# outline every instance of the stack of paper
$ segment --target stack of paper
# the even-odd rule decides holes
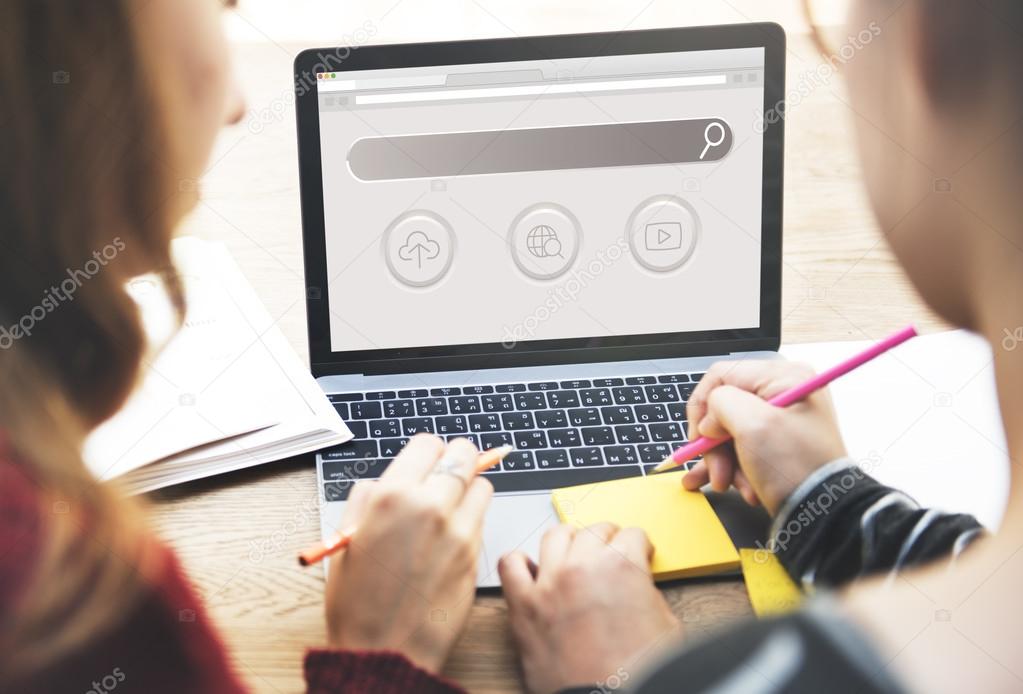
[[[140,493],[300,454],[349,440],[353,436],[293,351],[222,244],[182,237],[174,242],[174,259],[184,279],[188,308],[185,323],[147,367],[140,386],[121,412],[98,428],[85,443],[85,460],[94,474],[102,480],[118,479],[130,492]],[[128,287],[141,308],[147,331],[155,341],[167,329],[172,314],[161,284],[154,278],[139,278]]]

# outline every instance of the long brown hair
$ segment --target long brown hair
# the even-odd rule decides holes
[[[81,461],[81,444],[88,431],[119,408],[135,384],[147,345],[135,304],[124,289],[128,278],[146,272],[162,272],[180,314],[182,295],[169,255],[176,198],[165,156],[168,137],[131,19],[135,4],[130,0],[4,0],[0,5],[0,315],[0,433],[16,465],[36,487],[43,538],[32,572],[31,589],[22,593],[15,614],[5,616],[0,633],[0,677],[31,674],[115,625],[158,557],[145,537],[137,507],[108,486],[97,483]]]

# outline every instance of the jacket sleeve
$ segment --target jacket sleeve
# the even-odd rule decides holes
[[[463,689],[416,666],[400,653],[383,651],[346,651],[314,649],[308,652],[305,659],[305,677],[309,694],[361,694],[369,692],[376,694],[465,694]]]
[[[835,587],[864,575],[891,572],[944,557],[954,560],[966,546],[985,531],[971,515],[945,513],[935,509],[923,509],[906,494],[880,484],[848,459],[839,459],[817,470],[794,491],[781,507],[772,525],[767,548],[775,553],[792,577],[807,587]]]

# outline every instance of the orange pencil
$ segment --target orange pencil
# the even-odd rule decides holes
[[[317,563],[328,556],[347,547],[351,542],[357,530],[357,526],[353,526],[346,530],[339,531],[327,543],[320,543],[305,550],[299,554],[298,559],[300,565],[307,566]],[[506,445],[481,453],[478,459],[475,474],[479,474],[488,470],[496,465],[509,453],[515,449],[512,445]]]

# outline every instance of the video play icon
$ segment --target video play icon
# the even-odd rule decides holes
[[[681,249],[683,237],[681,224],[677,222],[657,222],[647,224],[645,228],[645,245],[647,250],[654,251],[668,251]]]

